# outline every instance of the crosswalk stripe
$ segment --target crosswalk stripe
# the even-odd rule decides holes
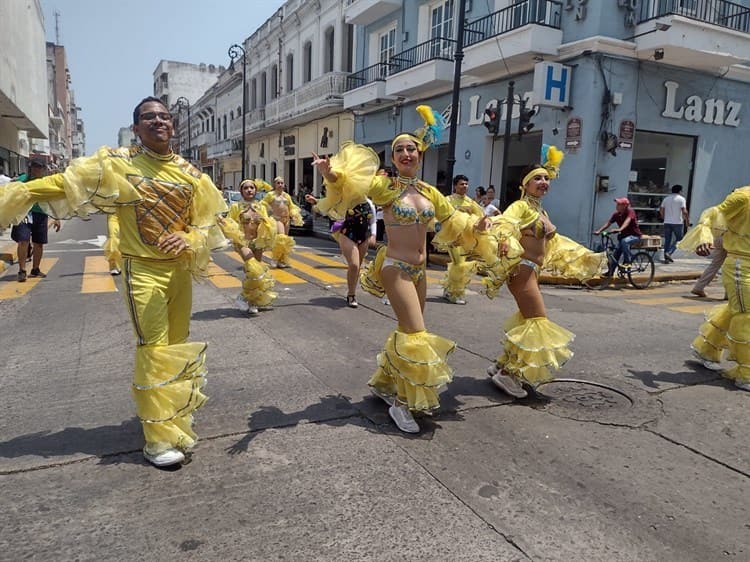
[[[316,254],[309,252],[296,252],[296,255],[332,267],[339,269],[346,269],[346,266],[343,262],[332,259],[325,256]]]
[[[673,307],[669,307],[668,306],[669,310],[691,314],[704,314],[711,309],[714,305],[693,305],[691,306]]]
[[[212,262],[209,265],[208,277],[211,283],[218,288],[236,288],[242,286],[242,282],[238,279],[224,270],[224,269]]]
[[[37,285],[43,279],[29,277],[25,283],[18,283],[15,278],[11,276],[4,279],[5,283],[0,283],[0,300],[7,299],[18,298],[25,295]],[[40,264],[40,269],[45,272],[49,272],[57,262],[59,258],[43,258]]]
[[[81,293],[97,293],[116,292],[117,288],[114,279],[109,273],[109,264],[107,259],[103,256],[93,256],[85,257],[84,265],[84,269],[81,286]]]
[[[294,259],[290,259],[288,263],[297,270],[310,276],[326,284],[336,284],[345,283],[346,281],[345,277],[336,276],[312,266],[308,265],[303,262]]]
[[[307,281],[285,270],[277,269],[270,269],[271,274],[278,283],[285,284],[300,284],[307,283]],[[227,256],[231,259],[241,264],[245,264],[240,256],[233,252],[226,252],[223,254]]]

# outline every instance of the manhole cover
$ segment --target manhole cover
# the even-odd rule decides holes
[[[610,421],[633,406],[633,399],[620,390],[590,381],[571,379],[558,379],[539,386],[538,393],[549,400],[542,409],[558,415],[579,420]]]

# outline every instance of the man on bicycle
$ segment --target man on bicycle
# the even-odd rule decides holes
[[[632,262],[631,245],[637,240],[641,239],[642,234],[639,228],[636,213],[630,206],[629,198],[623,197],[614,199],[616,206],[616,210],[604,225],[594,232],[598,235],[614,223],[619,226],[609,232],[618,233],[619,243],[608,265],[608,271],[601,276],[611,276],[616,269],[621,255],[623,256],[623,263],[622,267],[625,269],[631,267]]]

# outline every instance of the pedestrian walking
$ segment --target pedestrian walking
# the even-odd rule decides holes
[[[659,214],[663,221],[664,229],[664,263],[673,263],[672,254],[676,248],[677,243],[682,239],[685,227],[689,222],[689,217],[686,205],[686,199],[681,195],[683,188],[681,185],[677,184],[671,188],[672,193],[663,199],[662,203],[659,209]]]
[[[727,256],[727,252],[723,249],[723,233],[714,236],[713,248],[710,253],[712,258],[710,263],[704,270],[691,289],[691,293],[699,297],[707,297],[705,289],[714,279],[720,270]]]

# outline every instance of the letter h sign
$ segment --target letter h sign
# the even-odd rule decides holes
[[[534,71],[534,85],[533,89],[534,93],[533,97],[535,105],[557,107],[570,107],[570,95],[572,72],[572,67],[557,63],[547,61],[536,63]]]

